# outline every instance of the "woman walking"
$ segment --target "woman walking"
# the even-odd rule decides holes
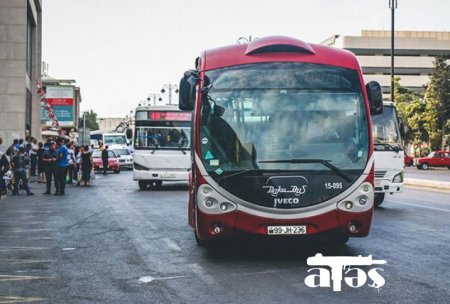
[[[82,182],[83,180],[85,186],[90,186],[91,172],[93,168],[93,161],[91,153],[89,152],[89,148],[86,144],[86,146],[83,146],[82,150],[80,167],[82,171]]]

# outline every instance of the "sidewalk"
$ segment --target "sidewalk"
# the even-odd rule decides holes
[[[404,183],[405,187],[418,188],[423,188],[433,190],[437,190],[446,192],[450,192],[450,182],[441,181],[429,180],[413,178],[405,178]]]

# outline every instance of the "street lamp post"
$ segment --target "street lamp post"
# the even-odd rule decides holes
[[[164,84],[161,90],[162,95],[163,94],[165,93],[165,89],[168,89],[169,95],[169,105],[171,104],[172,96],[172,90],[174,90],[174,93],[178,94],[178,86],[175,84]]]
[[[160,101],[162,100],[161,95],[158,93],[151,93],[147,98],[147,102],[149,106],[152,99],[153,101],[153,105],[156,105],[156,102],[157,100]]]
[[[394,72],[395,74],[394,67],[394,56],[395,58],[394,49],[394,38],[395,33],[394,30],[394,26],[395,10],[397,7],[397,0],[389,0],[389,7],[391,10],[391,101],[394,102]]]

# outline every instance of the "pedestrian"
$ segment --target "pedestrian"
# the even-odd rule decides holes
[[[56,168],[56,157],[57,159],[56,143],[52,141],[51,142],[50,138],[44,146],[43,153],[43,161],[45,164],[46,187],[47,191],[43,193],[48,195],[51,194],[51,189],[52,177],[54,178],[55,184],[55,189],[57,189]]]
[[[74,175],[75,167],[75,154],[74,147],[73,143],[70,143],[68,147],[67,164],[67,177],[66,177],[68,184],[73,184]]]
[[[0,139],[0,152],[3,152],[4,154],[3,147],[3,140],[1,136]]]
[[[67,169],[68,161],[67,163],[68,155],[68,149],[63,138],[60,138],[58,144],[59,142],[59,148],[57,154],[56,165],[56,169],[57,187],[55,195],[65,195],[65,185],[66,185],[65,181],[67,173]]]
[[[0,150],[0,198],[5,192],[6,194],[6,184],[4,180],[4,177],[5,173],[9,171],[10,167],[9,161],[8,160],[5,154],[1,148]],[[2,140],[0,136],[0,148],[1,146]]]
[[[18,147],[19,139],[14,139],[13,144],[10,146],[9,147],[6,152],[6,156],[7,156],[11,159],[17,153],[18,149]]]
[[[31,138],[31,148],[29,152],[30,156],[30,160],[31,164],[30,169],[30,174],[33,178],[34,177],[36,176],[36,172],[38,161],[38,154],[37,156],[38,146],[37,141],[35,138]]]
[[[92,171],[94,166],[93,162],[92,155],[89,151],[89,146],[87,145],[82,148],[80,167],[82,172],[82,181],[84,182],[84,186],[90,186],[91,172]]]
[[[80,147],[76,147],[76,174],[75,178],[77,181],[77,186],[79,186],[82,179],[81,162],[81,156],[83,152],[83,146],[78,146]]]
[[[28,186],[28,179],[26,175],[27,167],[29,160],[28,156],[24,153],[25,151],[23,147],[20,147],[18,153],[13,157],[12,162],[11,162],[14,169],[14,174],[15,180],[13,194],[14,195],[18,196],[19,194],[19,185],[20,181],[22,181],[22,185],[25,190],[26,191],[28,196],[33,195],[34,195],[30,190]]]
[[[107,174],[108,166],[108,157],[109,159],[108,145],[105,145],[104,149],[101,152],[102,161],[103,169],[103,175],[105,175]]]
[[[37,152],[36,151],[37,157],[37,165],[38,177],[38,181],[39,183],[43,183],[45,179],[45,163],[43,160],[43,151],[44,151],[42,142],[39,142]]]

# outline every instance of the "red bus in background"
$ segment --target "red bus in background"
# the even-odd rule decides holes
[[[374,166],[370,114],[382,113],[383,108],[380,85],[373,81],[364,86],[361,69],[354,55],[347,51],[308,43],[288,37],[276,36],[258,39],[246,44],[240,44],[204,51],[196,61],[196,70],[186,71],[180,82],[180,110],[193,110],[192,157],[188,213],[189,223],[195,230],[195,238],[199,244],[205,244],[212,240],[248,233],[275,237],[281,235],[325,235],[330,242],[343,245],[350,237],[363,237],[368,235],[372,219],[374,200]]]

